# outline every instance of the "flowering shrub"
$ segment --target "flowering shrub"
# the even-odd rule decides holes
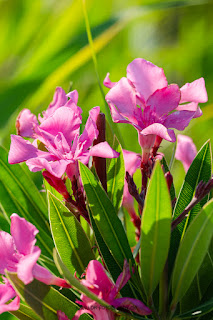
[[[127,77],[112,83],[108,74],[104,81],[105,86],[110,88],[106,98],[114,122],[130,123],[136,128],[143,153],[139,154],[123,149],[98,107],[91,108],[84,130],[80,133],[82,111],[78,104],[78,94],[76,90],[66,94],[62,88],[56,88],[53,100],[45,112],[37,117],[25,108],[19,115],[16,122],[17,135],[11,135],[11,144],[7,163],[7,153],[2,147],[0,156],[1,206],[5,218],[11,225],[11,236],[6,226],[0,233],[0,272],[3,276],[0,286],[0,313],[9,311],[20,319],[57,319],[62,320],[93,319],[97,320],[130,319],[211,319],[213,305],[211,296],[212,268],[212,256],[211,243],[213,232],[213,204],[210,191],[213,187],[211,148],[208,140],[198,152],[190,137],[178,135],[175,157],[183,162],[186,173],[180,193],[176,195],[172,175],[163,154],[157,151],[163,138],[174,143],[176,138],[174,129],[183,130],[193,118],[201,116],[202,112],[197,104],[208,101],[203,77],[180,88],[175,84],[169,85],[162,69],[143,59],[136,59],[127,66]],[[25,162],[31,172],[41,171],[44,178],[45,196],[38,190],[19,162]],[[141,171],[141,184],[136,185],[133,176],[137,169]]]

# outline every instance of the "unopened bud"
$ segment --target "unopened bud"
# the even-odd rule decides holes
[[[171,173],[169,172],[171,171],[169,171],[165,173],[165,177],[167,182],[168,189],[170,190],[173,182],[173,177]]]
[[[64,182],[61,178],[58,178],[53,175],[49,172],[47,171],[46,171],[42,172],[42,174],[43,176],[49,184],[58,192],[63,196],[65,200],[69,200],[70,196],[70,195],[67,190],[66,186]]]

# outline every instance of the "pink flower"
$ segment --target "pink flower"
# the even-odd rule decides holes
[[[21,218],[15,213],[11,215],[11,235],[3,231],[0,231],[0,273],[4,274],[6,269],[11,272],[16,272],[20,280],[25,284],[32,282],[34,278],[48,285],[56,285],[60,287],[70,287],[65,280],[59,278],[50,273],[48,270],[41,266],[36,263],[41,253],[40,247],[35,246],[36,241],[35,236],[39,232],[34,225],[28,222],[23,218]]]
[[[182,130],[187,126],[192,118],[201,116],[202,113],[197,103],[202,103],[207,101],[207,93],[205,87],[205,83],[203,77],[191,83],[187,83],[183,87],[179,89],[178,85],[174,84],[168,85],[166,78],[162,69],[156,66],[150,62],[139,58],[132,61],[127,68],[127,78],[124,77],[116,83],[110,81],[108,73],[103,83],[111,89],[106,96],[111,112],[112,117],[114,122],[125,123],[130,123],[138,130],[139,142],[143,151],[143,161],[145,164],[148,160],[150,150],[154,145],[155,139],[157,138],[158,147],[162,139],[172,142],[176,140],[174,131],[171,128]]]
[[[52,101],[47,109],[47,110],[42,113],[42,117],[39,113],[38,118],[38,121],[37,119],[35,115],[31,113],[32,112],[28,109],[23,109],[20,113],[16,121],[16,126],[18,135],[25,137],[34,137],[34,133],[35,129],[39,124],[38,122],[39,119],[40,123],[41,123],[49,117],[58,109],[63,106],[65,106],[71,108],[75,108],[75,110],[79,117],[80,117],[82,111],[78,106],[77,108],[78,96],[78,92],[75,90],[66,94],[64,90],[60,87],[57,87]]]
[[[20,299],[17,295],[15,291],[7,279],[3,277],[3,280],[4,284],[0,284],[0,314],[4,313],[5,312],[15,311],[19,309],[20,305]],[[14,299],[12,298],[16,298],[13,300],[8,304],[9,300]]]
[[[183,164],[185,171],[186,172],[187,172],[189,168],[197,153],[197,151],[196,147],[191,138],[185,135],[179,135],[181,134],[177,135],[177,146],[175,154],[175,158],[178,160],[180,160]]]
[[[89,262],[86,272],[86,278],[80,282],[101,299],[105,301],[112,306],[116,308],[122,308],[130,310],[141,315],[147,315],[153,312],[140,301],[135,299],[125,297],[123,298],[119,298],[119,292],[122,287],[127,283],[131,276],[127,263],[124,264],[124,269],[118,278],[115,284],[110,280],[106,273],[104,268],[101,263],[95,260]],[[82,305],[83,308],[76,312],[76,314],[72,320],[77,320],[84,313],[88,313],[93,315],[94,319],[97,320],[103,319],[106,320],[111,320],[115,319],[115,314],[111,311],[100,305],[83,294],[81,296],[81,301],[77,301],[77,303]]]
[[[96,124],[97,117],[100,111],[100,107],[96,107],[91,110],[83,132],[80,136],[81,114],[81,109],[76,105],[77,101],[77,90],[66,95],[61,88],[57,88],[54,96],[54,100],[43,114],[43,118],[39,116],[40,125],[38,125],[33,116],[26,112],[21,113],[18,119],[19,133],[31,137],[35,139],[33,143],[19,136],[11,135],[11,143],[8,160],[10,164],[20,163],[25,161],[31,171],[36,172],[45,169],[54,176],[60,178],[66,172],[69,177],[78,176],[78,169],[77,162],[78,160],[85,164],[88,163],[90,156],[95,156],[112,158],[120,155],[110,147],[107,142],[103,142],[91,147],[94,139],[96,139],[98,135]],[[67,101],[67,96],[71,99]],[[32,120],[31,125],[28,123]]]

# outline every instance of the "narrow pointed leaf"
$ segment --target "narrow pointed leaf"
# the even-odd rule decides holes
[[[52,258],[53,241],[50,235],[50,230],[48,233],[41,228],[38,224],[31,216],[31,210],[29,213],[27,210],[20,202],[19,193],[17,190],[18,195],[16,197],[16,192],[11,191],[5,180],[4,183],[0,180],[0,198],[1,208],[4,214],[5,218],[7,218],[8,224],[10,224],[10,217],[12,213],[17,213],[22,217],[23,217],[28,221],[29,221],[35,225],[36,225],[39,230],[39,232],[36,237],[37,239],[37,243],[40,248],[41,249],[43,254],[47,255],[50,258]],[[4,231],[8,231],[6,230],[4,229]]]
[[[99,251],[103,259],[106,266],[114,281],[115,282],[123,270],[117,263],[109,249],[103,239],[93,218],[91,212],[89,212],[91,223],[95,236],[96,241],[99,249]],[[125,285],[121,290],[121,292],[122,296],[126,296],[130,297],[135,298],[135,294],[134,293],[135,289],[133,290],[131,281]]]
[[[89,240],[86,235],[81,225],[77,220],[73,213],[70,212],[68,208],[65,207],[61,201],[57,199],[54,195],[48,192],[49,216],[50,221],[52,234],[56,248],[63,262],[72,274],[76,271],[79,276],[84,273],[89,261],[95,258]]]
[[[36,314],[29,306],[22,304],[20,304],[20,308],[16,311],[9,312],[12,314],[18,319],[23,320],[41,320],[41,317]]]
[[[174,211],[174,219],[180,215],[193,198],[196,187],[201,180],[207,182],[211,177],[211,165],[212,161],[211,156],[211,150],[210,141],[207,141],[199,151],[192,163],[187,173],[181,189],[180,193],[178,197]],[[195,216],[199,212],[201,208],[206,202],[209,199],[207,195],[198,205],[193,208],[186,221],[185,220],[181,223],[177,227],[181,235],[187,226],[192,219],[191,215]]]
[[[107,195],[98,181],[97,181],[92,173],[86,166],[79,162],[79,166],[84,189],[85,190],[88,202],[91,212],[99,231],[103,238],[107,246],[120,267],[123,268],[124,259],[131,260],[134,265],[134,261],[127,237],[121,222],[117,216],[115,209]]]
[[[112,147],[115,150],[121,154],[118,158],[112,158],[109,165],[107,172],[107,191],[108,195],[114,206],[117,213],[121,205],[122,201],[124,184],[125,174],[125,168],[123,155],[121,145],[115,135]]]
[[[178,317],[178,319],[192,319],[200,317],[212,311],[213,309],[213,298],[203,304],[197,307],[190,311],[183,314],[180,314]]]
[[[158,283],[165,264],[169,248],[171,227],[171,200],[165,178],[159,162],[157,162],[154,168],[148,188],[143,212],[141,228],[141,273],[143,285],[148,296],[151,296]]]
[[[24,169],[19,164],[13,165],[8,164],[8,152],[2,147],[0,147],[0,180],[8,189],[11,193],[15,194],[18,202],[19,202],[20,206],[24,208],[29,214],[30,218],[36,221],[36,226],[40,226],[45,230],[49,231],[47,224],[47,205],[44,199],[39,191],[36,187],[34,183]]]
[[[74,316],[76,312],[79,308],[77,304],[69,300],[58,291],[52,287],[40,282],[36,280],[25,286],[19,279],[15,273],[11,273],[7,272],[7,277],[12,285],[23,301],[27,303],[43,320],[58,320],[57,314],[57,310],[60,310],[65,313],[70,320]],[[81,319],[87,320],[92,319],[86,315],[83,316],[85,317]]]
[[[213,279],[213,238],[209,247],[206,255],[193,281],[183,298],[181,300],[180,304],[181,312],[183,313],[187,312],[192,309],[196,308],[197,306],[201,304],[201,302],[208,289],[209,285]]]
[[[175,263],[174,268],[172,279],[172,287],[173,299],[172,306],[175,306],[182,298],[188,289],[192,282],[201,265],[204,258],[207,253],[208,249],[213,233],[213,200],[212,200],[206,204],[198,215],[194,219],[187,230],[181,243],[178,251]]]

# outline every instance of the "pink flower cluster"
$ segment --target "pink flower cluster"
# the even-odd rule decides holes
[[[119,292],[129,280],[131,276],[128,265],[125,261],[123,271],[118,278],[115,284],[111,281],[107,275],[105,270],[101,263],[95,260],[90,261],[86,270],[86,274],[85,279],[81,280],[81,283],[99,298],[105,301],[110,305],[116,308],[121,308],[129,310],[141,315],[147,315],[153,312],[140,301],[136,299],[125,297],[123,298],[119,297]],[[78,320],[81,315],[85,313],[91,314],[95,320],[105,319],[104,320],[115,320],[115,314],[111,311],[92,300],[88,297],[83,294],[81,296],[81,301],[75,301],[79,304],[82,305],[82,309],[76,312],[76,313],[72,320]],[[60,310],[58,313],[58,320],[69,320]]]
[[[36,241],[35,237],[38,232],[35,226],[25,220],[14,213],[11,217],[11,235],[3,231],[0,231],[0,273],[5,275],[5,270],[12,272],[16,272],[18,277],[24,284],[28,284],[33,281],[34,278],[48,285],[56,285],[60,287],[70,287],[66,281],[53,275],[46,269],[38,264],[37,261],[41,253],[40,247],[35,246]],[[5,283],[0,285],[0,314],[7,311],[11,311],[19,309],[20,299],[7,279],[3,278]],[[16,297],[10,304],[5,304],[14,297]]]
[[[111,112],[112,117],[114,122],[123,123],[131,123],[138,131],[139,142],[142,148],[142,159],[143,163],[147,163],[149,156],[151,147],[158,148],[162,139],[172,142],[176,141],[174,130],[172,129],[184,130],[191,120],[202,115],[201,109],[198,107],[198,103],[203,103],[207,101],[207,94],[203,77],[191,83],[186,83],[183,87],[179,88],[177,84],[173,84],[169,85],[162,69],[156,66],[150,62],[139,58],[132,61],[127,68],[127,77],[123,77],[117,82],[111,82],[108,73],[104,81],[104,85],[110,89],[106,96]]]
[[[42,116],[38,115],[38,120],[28,109],[24,109],[18,117],[16,126],[19,135],[11,135],[11,145],[8,160],[10,164],[20,163],[25,161],[31,171],[36,172],[45,169],[55,177],[60,178],[66,172],[70,180],[74,175],[78,177],[78,169],[77,162],[78,160],[85,164],[88,163],[90,156],[95,156],[109,158],[117,157],[120,155],[111,148],[107,142],[102,142],[92,147],[93,140],[97,138],[98,134],[96,123],[97,118],[100,111],[100,107],[95,107],[91,110],[83,132],[80,136],[80,126],[82,122],[81,114],[82,112],[81,108],[77,106],[78,94],[76,90],[71,92],[66,95],[63,89],[58,87],[56,91],[52,102]],[[21,136],[28,137],[35,139],[32,143],[28,140],[24,140]]]

